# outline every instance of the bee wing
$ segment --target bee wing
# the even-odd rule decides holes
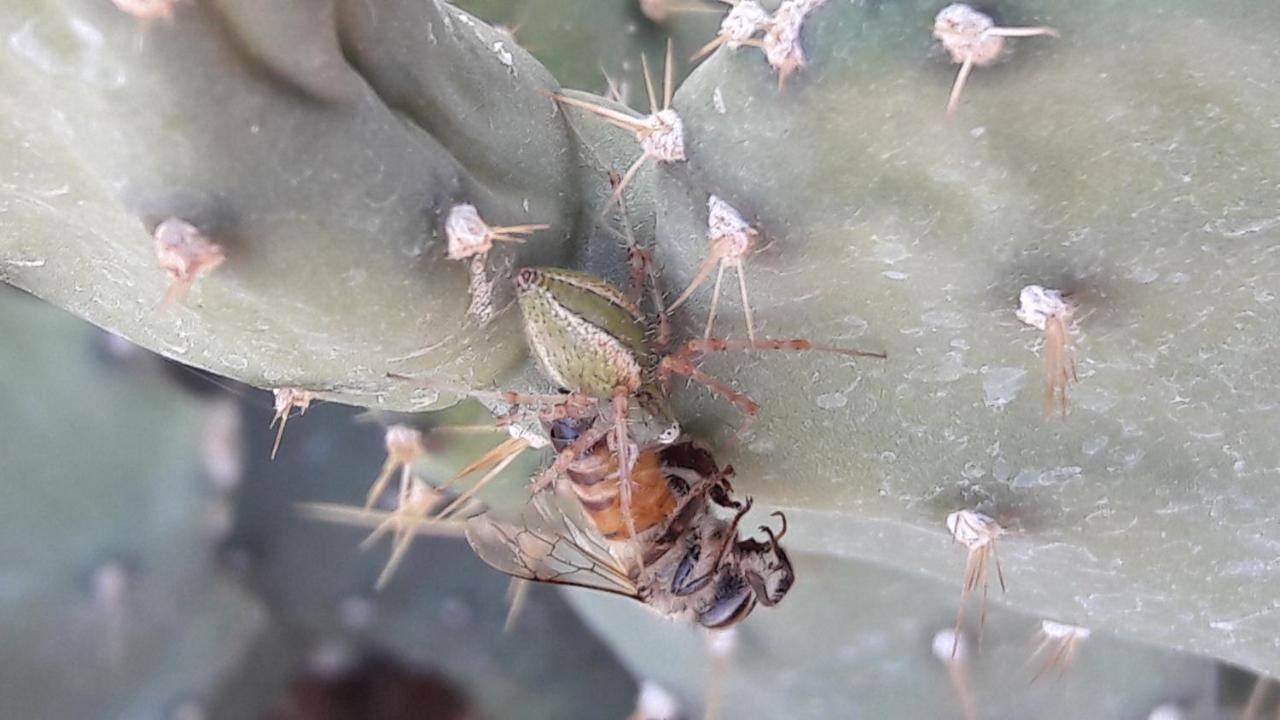
[[[468,519],[465,536],[477,556],[493,568],[512,576],[539,582],[583,587],[639,599],[638,590],[624,566],[609,550],[606,542],[596,534],[586,529],[561,509],[552,505],[541,496],[530,501],[522,512],[518,523],[506,523],[493,519],[486,513]]]

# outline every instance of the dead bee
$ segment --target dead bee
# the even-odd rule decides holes
[[[557,505],[545,494],[535,497],[526,507],[518,524],[506,524],[483,514],[468,521],[466,537],[479,557],[498,570],[526,580],[585,587],[630,597],[671,618],[695,622],[712,629],[736,625],[759,604],[771,606],[781,601],[796,578],[789,558],[778,542],[787,529],[784,515],[779,533],[761,525],[768,540],[739,539],[738,528],[752,501],[734,499],[731,486],[732,468],[720,468],[706,445],[684,437],[673,444],[649,446],[641,450],[632,473],[631,514],[636,535],[633,542],[621,510],[619,461],[605,438],[575,460],[561,477],[560,486],[577,499],[583,517]],[[567,447],[589,427],[589,420],[563,419],[551,424],[552,443],[558,448]]]

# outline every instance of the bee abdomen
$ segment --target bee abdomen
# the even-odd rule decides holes
[[[583,509],[600,534],[608,540],[621,540],[630,538],[621,509],[620,484],[616,459],[603,444],[567,472],[570,484]],[[638,534],[664,522],[675,511],[676,501],[660,468],[658,455],[653,452],[642,452],[632,472],[631,514]]]

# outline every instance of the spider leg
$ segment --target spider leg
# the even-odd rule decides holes
[[[630,398],[630,391],[624,387],[620,387],[615,390],[613,397],[613,440],[618,459],[620,508],[628,535],[633,544],[638,543],[635,521],[632,511],[632,473],[636,460],[628,430],[628,413]],[[637,557],[643,565],[643,553],[637,553]]]
[[[659,364],[659,379],[666,383],[672,375],[678,375],[703,384],[712,392],[739,408],[746,416],[743,422],[736,430],[737,435],[745,433],[754,421],[759,412],[759,405],[745,395],[697,368],[688,358],[673,355],[665,358]]]
[[[612,206],[621,199],[624,189],[635,176],[648,158],[648,154],[641,154],[633,163],[624,175],[622,179],[614,189],[602,212],[602,216],[607,213]]]
[[[531,493],[536,493],[550,487],[558,477],[562,475],[573,461],[586,452],[609,433],[611,429],[609,425],[598,418],[588,430],[584,432],[567,447],[561,451],[551,465],[540,473],[529,487]]]

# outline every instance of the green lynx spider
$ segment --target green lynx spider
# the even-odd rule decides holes
[[[538,418],[548,420],[569,416],[582,418],[595,416],[595,423],[535,479],[530,489],[535,492],[549,486],[578,457],[612,432],[611,444],[620,457],[622,516],[630,522],[630,473],[640,446],[672,443],[680,436],[680,426],[667,403],[667,388],[673,375],[697,381],[738,407],[746,416],[738,432],[746,430],[760,407],[746,396],[698,369],[693,361],[703,353],[733,350],[820,350],[855,357],[886,357],[881,353],[816,346],[804,340],[728,340],[704,337],[687,341],[676,351],[663,356],[646,339],[646,321],[638,306],[642,288],[633,286],[631,295],[592,275],[560,268],[522,268],[514,279],[528,345],[545,376],[569,393],[559,395],[493,394],[497,398],[517,408],[541,406]],[[636,254],[644,252],[631,247],[633,263],[645,262]]]

